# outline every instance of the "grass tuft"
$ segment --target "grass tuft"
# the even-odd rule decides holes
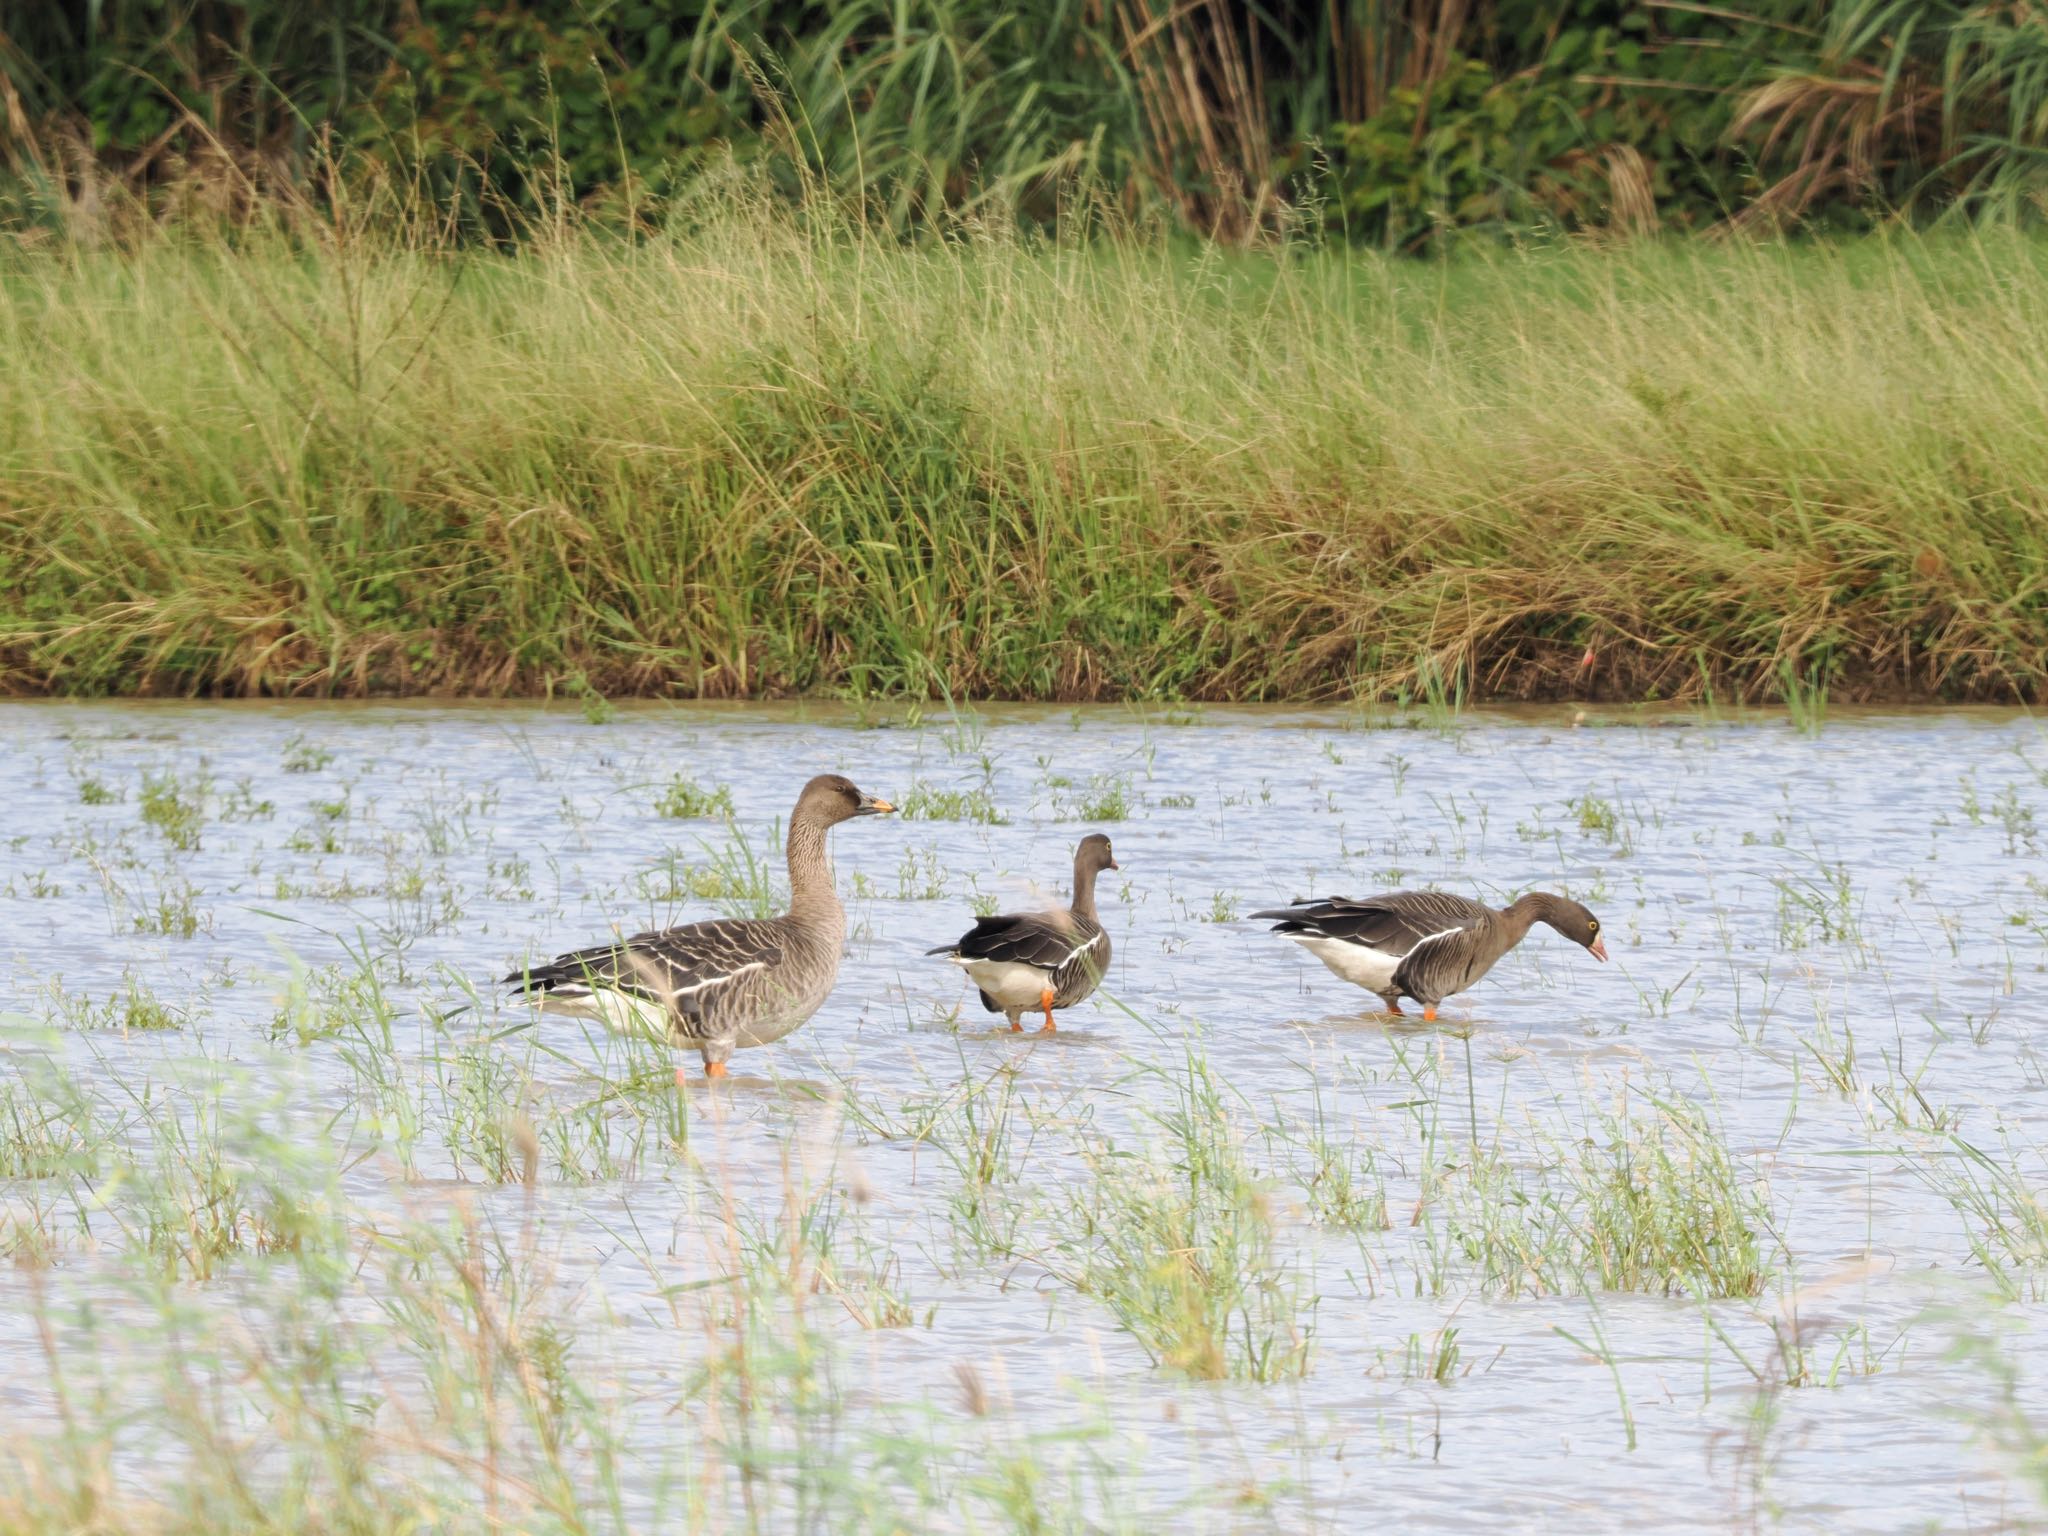
[[[681,776],[673,776],[655,805],[656,814],[666,819],[696,819],[729,818],[734,809],[729,786],[719,785],[706,789]]]
[[[1308,1368],[1312,1301],[1304,1299],[1297,1276],[1276,1256],[1273,1217],[1266,1187],[1251,1171],[1223,1094],[1205,1059],[1190,1053],[1183,1073],[1168,1080],[1175,1099],[1156,1119],[1161,1138],[1136,1150],[1109,1145],[1091,1158],[1094,1187],[1075,1196],[1065,1219],[1062,1245],[1075,1267],[1075,1287],[1102,1300],[1157,1363],[1201,1380],[1236,1378],[1265,1383],[1303,1374]]]

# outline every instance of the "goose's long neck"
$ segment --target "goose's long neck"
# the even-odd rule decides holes
[[[826,842],[827,828],[808,816],[799,814],[792,817],[786,841],[786,859],[791,888],[791,915],[800,919],[832,925],[843,924],[843,911],[834,889]]]
[[[1098,921],[1095,897],[1097,870],[1094,865],[1077,859],[1074,871],[1071,911],[1077,916],[1093,921]]]
[[[1505,939],[1503,952],[1521,941],[1537,921],[1553,921],[1555,898],[1548,893],[1532,892],[1521,897],[1497,914],[1497,921],[1501,926]]]

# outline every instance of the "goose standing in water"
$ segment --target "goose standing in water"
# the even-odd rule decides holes
[[[1021,1015],[1028,1010],[1044,1011],[1043,1033],[1055,1032],[1054,1010],[1073,1007],[1092,993],[1107,970],[1112,952],[1111,940],[1099,921],[1095,901],[1095,881],[1100,870],[1119,870],[1109,837],[1095,832],[1083,838],[1075,853],[1073,892],[1070,907],[1063,911],[983,917],[957,942],[927,951],[950,956],[976,984],[986,1010],[1006,1014],[1011,1031],[1022,1030]]]
[[[1434,1021],[1440,1001],[1473,985],[1540,920],[1604,961],[1608,958],[1597,919],[1581,904],[1550,893],[1530,892],[1500,911],[1453,894],[1430,891],[1404,891],[1360,899],[1330,898],[1297,902],[1288,907],[1251,914],[1254,920],[1275,920],[1274,931],[1294,939],[1342,978],[1380,996],[1390,1014],[1400,1014],[1399,998],[1405,995],[1423,1004],[1423,1018]]]
[[[790,817],[786,848],[792,907],[773,919],[720,919],[673,927],[566,954],[503,979],[545,1012],[591,1018],[623,1032],[651,1032],[701,1053],[707,1078],[724,1077],[733,1050],[769,1044],[791,1033],[817,1011],[834,986],[845,937],[845,915],[832,883],[825,842],[828,829],[850,818],[894,811],[890,803],[864,793],[843,776],[825,773],[807,782]]]

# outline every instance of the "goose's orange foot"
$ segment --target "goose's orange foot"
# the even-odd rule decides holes
[[[1424,1020],[1428,1022],[1434,1022],[1437,1016],[1437,1008],[1433,1005],[1429,1005],[1424,1007],[1423,1016]]]
[[[728,1076],[728,1068],[722,1060],[715,1062],[707,1062],[705,1066],[705,1078],[710,1079],[720,1079]]]
[[[1013,1019],[1009,1025],[1010,1032],[1021,1032],[1023,1027],[1020,1021]]]
[[[1039,1006],[1044,1010],[1045,1021],[1040,1032],[1045,1033],[1057,1032],[1053,1014],[1054,990],[1048,987],[1042,993]]]

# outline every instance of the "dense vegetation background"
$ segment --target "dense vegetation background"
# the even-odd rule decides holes
[[[2048,203],[2048,21],[2031,0],[1277,3],[1057,0],[982,12],[961,0],[745,0],[731,8],[600,0],[101,0],[0,10],[0,687],[51,692],[889,694],[1033,698],[1657,697],[2038,699],[2048,667],[2048,251],[2031,229]]]
[[[2048,140],[2048,21],[2033,0],[1561,0],[1035,0],[1000,8],[956,0],[312,0],[95,0],[0,8],[0,136],[16,219],[95,219],[120,200],[243,199],[302,183],[337,156],[404,174],[498,231],[561,197],[648,214],[711,159],[756,160],[792,191],[811,178],[863,196],[866,215],[903,227],[945,210],[998,208],[1043,221],[1082,186],[1230,239],[1303,223],[1401,250],[1426,244],[1451,227],[1710,227],[1732,219],[1860,221],[1902,211],[2038,212]]]

